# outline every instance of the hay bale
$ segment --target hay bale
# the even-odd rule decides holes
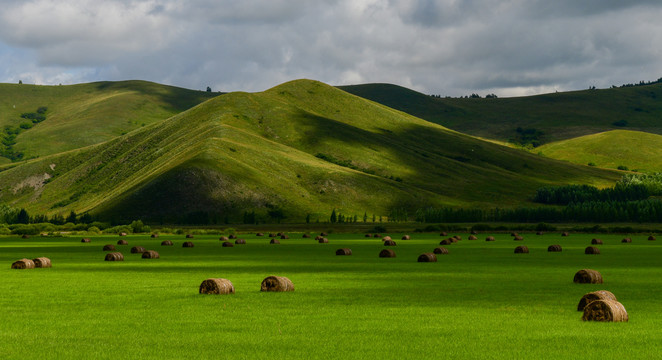
[[[495,241],[495,238],[493,236],[490,236],[486,237],[485,241]]]
[[[522,241],[524,240],[522,236],[518,235],[517,234],[514,238],[514,241]]]
[[[82,238],[81,241],[83,243],[89,243],[92,241],[88,238]]]
[[[392,258],[396,257],[396,253],[391,249],[385,249],[381,251],[380,250],[379,257],[382,258]]]
[[[322,232],[321,231],[320,236],[324,237],[328,236],[328,233],[324,232]]]
[[[228,241],[222,243],[222,247],[232,247],[235,245],[232,242]]]
[[[365,237],[368,238],[372,238],[372,235],[370,234],[365,234],[364,238]]]
[[[548,246],[548,252],[562,252],[562,249],[561,245],[557,244],[552,245]]]
[[[625,238],[621,240],[621,243],[630,243],[632,242],[631,238]]]
[[[127,233],[125,232],[121,232],[120,231],[119,236],[127,236]]]
[[[269,276],[262,281],[261,286],[261,291],[274,292],[281,292],[294,291],[294,286],[292,282],[287,277],[275,276]]]
[[[221,236],[219,239],[219,241],[229,241],[229,238],[225,236]]]
[[[32,260],[35,266],[35,268],[48,268],[52,267],[51,261],[49,258],[45,257],[39,257]]]
[[[448,236],[447,232],[441,232],[440,235],[441,236],[443,237]]]
[[[602,284],[603,280],[602,276],[598,271],[590,269],[580,269],[574,276],[573,282],[582,284],[586,283],[591,284]]]
[[[280,244],[280,241],[276,239],[271,239],[270,242],[270,244]]]
[[[269,234],[268,236],[272,238],[274,238],[278,236],[279,236],[281,235],[277,235],[274,233],[269,233]]]
[[[620,302],[612,300],[597,300],[588,304],[584,309],[582,317],[583,321],[620,322],[627,322],[629,318],[626,310]]]
[[[114,252],[110,253],[107,253],[105,257],[105,261],[124,261],[124,257],[122,253],[118,252]]]
[[[472,229],[470,232],[471,235],[475,235],[479,233],[477,231]]]
[[[320,243],[327,243],[329,242],[327,238],[323,238],[317,241]]]
[[[420,255],[419,256],[417,261],[420,262],[437,262],[437,258],[435,254],[433,253],[424,253]]]
[[[381,235],[377,233],[375,233],[374,235],[373,233],[373,238],[377,238],[381,237]]]
[[[316,241],[322,240],[323,238],[322,236],[318,235],[314,238]]]
[[[186,234],[185,238],[190,239],[190,238],[194,238],[195,237],[191,234]]]
[[[656,237],[652,235],[651,235],[646,239],[650,241],[655,241],[656,239]]]
[[[159,237],[159,234],[153,233],[152,235],[151,233],[151,238],[155,238]]]
[[[391,240],[388,240],[383,242],[384,246],[395,246],[397,245],[395,241]]]
[[[187,248],[191,248],[195,246],[194,245],[192,242],[188,241],[187,241],[183,243],[183,247]]]
[[[410,235],[405,235],[400,239],[403,240],[409,240],[411,239]]]
[[[560,235],[564,237],[570,236],[569,235],[569,233],[568,232],[564,232]]]
[[[590,246],[585,249],[585,254],[600,254],[600,250],[596,247]]]
[[[161,246],[173,246],[173,242],[170,240],[165,240],[161,242]]]
[[[126,240],[122,239],[117,241],[117,245],[128,245],[128,242]]]
[[[543,232],[542,231],[538,231],[537,230],[536,235],[543,235]]]
[[[280,239],[289,239],[289,236],[285,234],[281,234],[283,235],[280,235]]]
[[[35,264],[33,260],[25,258],[12,262],[11,269],[33,269],[35,268]]]
[[[520,235],[516,232],[511,232],[511,234],[509,234],[513,237],[518,236]]]
[[[468,238],[468,240],[477,240],[478,238],[474,235],[470,235]]]
[[[142,258],[145,259],[156,259],[160,258],[159,253],[153,250],[149,250],[144,252],[143,251]]]
[[[255,234],[257,235],[256,236],[260,237],[264,236],[264,233],[259,232]]]
[[[114,245],[110,244],[106,244],[105,246],[104,244],[103,251],[115,251],[116,249]]]
[[[282,232],[278,232],[277,235],[279,237],[285,234]]]
[[[245,239],[237,239],[236,241],[235,239],[235,244],[240,244],[245,245],[246,243]]]
[[[233,285],[230,280],[221,278],[209,278],[202,282],[199,288],[199,294],[214,294],[218,295],[235,294],[235,289]]]
[[[135,246],[131,248],[130,252],[134,254],[137,253],[141,253],[141,254],[145,252],[147,250],[144,247],[140,246]]]
[[[529,250],[527,246],[523,245],[521,246],[517,246],[514,251],[515,254],[524,253],[529,253]]]
[[[583,311],[586,306],[590,303],[594,301],[601,300],[610,300],[617,301],[615,295],[609,291],[605,290],[600,290],[585,294],[580,300],[577,307],[577,311]]]
[[[447,254],[449,253],[447,249],[443,247],[438,247],[433,250],[434,255],[435,254]]]
[[[352,250],[348,248],[343,248],[336,250],[336,255],[352,255]]]
[[[462,240],[462,237],[458,235],[455,235],[451,238],[457,240],[453,242],[456,242]]]
[[[594,245],[602,245],[603,243],[604,242],[600,239],[594,238],[591,240],[591,244]]]
[[[443,245],[449,245],[453,243],[453,241],[449,238],[443,240],[438,244]]]
[[[388,241],[393,239],[389,236],[386,236],[381,239],[383,241]]]
[[[30,237],[26,234],[24,234],[20,237],[23,239],[27,239]]]
[[[312,236],[308,234],[303,234],[303,238],[309,238]]]

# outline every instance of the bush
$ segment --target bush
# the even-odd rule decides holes
[[[87,232],[89,233],[100,234],[101,232],[101,231],[98,227],[94,226],[90,226],[92,227],[87,228]]]
[[[620,164],[617,168],[618,170],[622,170],[625,171],[629,170],[627,166],[621,165]]]

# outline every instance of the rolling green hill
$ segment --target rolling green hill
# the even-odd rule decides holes
[[[384,216],[393,207],[412,209],[428,206],[512,207],[529,202],[535,190],[542,185],[581,183],[601,186],[611,184],[621,176],[615,172],[552,160],[464,135],[315,81],[299,80],[286,83],[261,93],[231,93],[211,99],[164,121],[156,122],[104,143],[55,155],[42,157],[0,172],[0,201],[38,213],[90,212],[104,218],[149,220],[166,222],[184,218],[207,218],[210,222],[241,221],[242,213],[255,211],[257,217],[266,221],[301,221],[310,213],[312,221],[325,221],[333,208],[349,215],[375,214]]]
[[[592,164],[599,167],[616,169],[620,166],[624,166],[631,170],[635,170],[643,172],[662,172],[662,155],[659,150],[662,146],[662,136],[638,131],[615,130],[547,144],[535,149],[545,156],[580,164]]]
[[[23,158],[30,158],[58,153],[104,142],[136,129],[168,118],[219,94],[191,90],[142,81],[124,81],[120,82],[99,82],[66,86],[41,86],[22,84],[0,84],[0,129],[16,128],[31,121],[20,116],[26,113],[33,113],[40,107],[46,107],[45,120],[34,124],[32,128],[21,131],[16,138],[12,149],[23,154]],[[0,158],[0,164],[10,162],[5,158]]]
[[[534,96],[509,98],[437,98],[394,85],[386,84],[370,84],[350,86],[340,86],[343,90],[405,112],[463,133],[500,141],[521,140],[528,129],[531,133],[542,132],[536,141],[542,144],[617,129],[636,130],[658,134],[662,134],[662,82],[648,85],[557,93]]]

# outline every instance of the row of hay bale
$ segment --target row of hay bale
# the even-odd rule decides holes
[[[140,253],[143,259],[159,259],[160,257],[159,253],[153,250],[145,250],[144,248],[140,247],[143,251],[142,252],[136,251],[130,251],[133,253]],[[107,253],[104,260],[107,261],[124,261],[124,255],[120,252],[111,252]]]
[[[595,255],[600,254],[600,250],[594,246],[590,246],[586,248],[585,249],[584,253],[586,254]],[[514,253],[529,253],[529,248],[524,245],[520,245],[522,246],[517,246],[514,251]],[[550,252],[562,252],[562,249],[561,245],[555,244],[549,246],[547,251]]]
[[[587,321],[627,322],[629,319],[627,312],[622,304],[618,302],[614,294],[606,290],[600,290],[585,294],[580,300],[577,307],[577,311],[583,311],[582,320]],[[580,284],[603,284],[603,278],[599,271],[591,269],[581,269],[574,275],[573,282]]]
[[[235,294],[235,290],[234,286],[230,280],[222,278],[210,278],[205,280],[199,285],[199,294],[211,294],[220,295]],[[260,291],[265,292],[289,292],[294,291],[294,285],[289,278],[280,276],[268,276],[261,282]]]
[[[53,266],[50,259],[46,257],[38,257],[34,259],[28,259],[26,258],[20,259],[12,263],[11,269],[24,269],[45,268],[49,268]]]

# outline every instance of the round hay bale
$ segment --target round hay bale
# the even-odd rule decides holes
[[[419,256],[417,261],[420,262],[437,262],[437,258],[435,254],[433,253],[424,253],[420,255]]]
[[[570,236],[569,235],[569,233],[568,232],[564,232],[560,235],[564,237]]]
[[[20,237],[23,239],[27,239],[30,237],[26,234],[24,234]]]
[[[584,308],[582,318],[583,321],[619,322],[627,322],[629,319],[627,312],[623,305],[619,302],[614,300],[597,300],[591,302]]]
[[[513,238],[515,242],[516,241],[522,241],[525,239],[522,236],[518,235],[517,235]]]
[[[443,237],[448,236],[447,232],[441,232],[440,235],[441,236]]]
[[[590,246],[585,249],[585,254],[600,254],[600,250],[596,247],[592,246]]]
[[[88,238],[82,238],[81,241],[83,243],[89,243],[92,241]]]
[[[269,276],[262,281],[261,286],[261,291],[274,292],[281,292],[294,291],[294,286],[290,279],[286,277],[276,276]]]
[[[443,245],[449,245],[453,243],[453,241],[449,238],[443,240],[438,244]]]
[[[281,236],[285,234],[283,232],[279,232],[278,231],[277,236]]]
[[[562,249],[561,245],[557,244],[552,245],[548,246],[548,252],[562,252]]]
[[[594,238],[591,240],[591,244],[594,245],[602,245],[603,243],[602,239]]]
[[[479,233],[477,231],[472,229],[470,232],[471,235],[475,235]]]
[[[232,247],[235,245],[232,242],[228,241],[222,243],[222,247]]]
[[[238,237],[234,234],[230,234],[228,237],[229,240],[233,240],[237,238]]]
[[[118,252],[114,252],[110,253],[107,253],[105,257],[105,261],[124,261],[124,257],[122,253]]]
[[[161,242],[161,246],[173,246],[173,242],[170,240],[165,240]]]
[[[529,250],[527,246],[523,245],[521,246],[517,246],[514,251],[515,254],[524,253],[529,253]]]
[[[320,243],[327,243],[329,242],[327,238],[323,238],[317,241]]]
[[[580,300],[577,307],[577,311],[583,311],[586,306],[590,303],[597,300],[610,300],[617,301],[615,295],[609,291],[605,290],[600,290],[585,294]]]
[[[117,245],[128,245],[128,242],[126,240],[122,239],[117,241]]]
[[[317,241],[321,240],[324,238],[322,236],[318,235],[315,237],[316,242]]]
[[[191,241],[187,241],[183,243],[183,247],[187,248],[191,248],[195,246],[194,245]]]
[[[222,235],[219,239],[219,241],[229,241],[229,237],[223,236]]]
[[[209,278],[202,282],[199,288],[199,294],[214,294],[218,295],[235,294],[235,289],[231,281],[227,279],[219,278]]]
[[[381,239],[383,241],[388,241],[393,239],[389,236],[386,236]]]
[[[264,236],[264,233],[259,232],[255,234],[257,235],[256,236],[260,237]]]
[[[33,260],[25,258],[12,262],[11,269],[33,269],[35,268],[35,264]]]
[[[625,238],[621,240],[621,243],[630,243],[632,242],[631,238]]]
[[[495,238],[493,236],[490,236],[486,237],[485,241],[495,241]]]
[[[149,250],[145,252],[143,252],[142,257],[144,259],[156,259],[160,258],[159,253],[153,250]]]
[[[303,234],[303,238],[309,238],[312,236],[308,234]]]
[[[52,267],[51,261],[49,258],[45,257],[39,257],[32,260],[34,262],[35,268],[48,268]]]
[[[453,241],[456,242],[462,240],[462,237],[459,235],[455,235],[451,238],[458,240],[457,241]]]
[[[127,233],[125,232],[121,232],[120,231],[119,236],[127,236]]]
[[[538,231],[537,230],[536,235],[543,235],[543,232],[542,231]]]
[[[155,238],[159,237],[159,234],[153,233],[152,235],[151,233],[151,238]]]
[[[270,244],[280,244],[280,241],[276,239],[271,239],[270,242]]]
[[[352,250],[348,248],[343,248],[336,250],[336,255],[352,255]]]
[[[373,238],[377,238],[381,237],[381,235],[377,233],[375,233],[374,235],[373,233]]]
[[[582,284],[586,283],[591,284],[602,284],[603,280],[602,276],[598,271],[590,269],[580,269],[574,276],[573,282]]]
[[[458,241],[459,240],[454,237],[452,237],[448,239],[452,242],[450,243],[457,243]]]
[[[289,239],[289,236],[285,234],[281,234],[283,235],[280,235],[280,239]]]
[[[321,231],[320,236],[324,237],[328,236],[328,233],[324,232],[322,232]]]
[[[104,244],[103,251],[115,251],[116,249],[114,245],[110,244],[106,244],[105,246]]]
[[[384,246],[395,246],[397,245],[395,241],[391,240],[387,240],[383,242]]]
[[[655,241],[656,239],[656,237],[652,235],[651,235],[646,239],[650,241]]]
[[[403,240],[411,240],[411,239],[410,235],[405,235],[400,239]]]
[[[468,240],[477,240],[478,238],[474,235],[470,235],[468,238]]]
[[[511,234],[509,234],[513,237],[518,236],[520,235],[516,232],[511,232]]]
[[[131,248],[130,252],[134,254],[137,253],[143,254],[146,250],[144,247],[140,246],[135,246]]]
[[[365,234],[365,236],[363,237],[370,238],[373,236],[371,234]]]
[[[268,236],[272,238],[276,238],[274,237],[279,236],[281,235],[277,235],[274,233],[269,233],[269,234]]]
[[[235,244],[240,244],[245,245],[246,243],[245,239],[237,239],[236,241],[235,239]]]
[[[185,238],[190,239],[190,238],[194,238],[195,237],[191,234],[186,234]]]
[[[381,258],[392,258],[396,257],[396,253],[391,249],[384,249],[380,251],[379,256]]]
[[[443,247],[438,247],[433,250],[434,255],[435,254],[447,254],[449,253],[447,249]]]

